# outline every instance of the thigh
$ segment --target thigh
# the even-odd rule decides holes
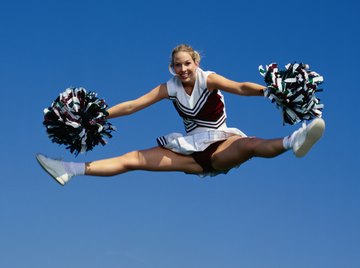
[[[239,165],[245,162],[253,157],[251,149],[251,142],[252,138],[236,136],[232,136],[222,143],[219,146],[212,156],[212,165],[214,169],[219,170],[227,170]]]
[[[188,173],[201,173],[202,169],[200,165],[196,163],[193,157],[177,154],[167,149],[160,147],[153,147],[155,148],[130,152],[120,156],[86,163],[86,175],[107,176],[111,176],[124,173],[130,171],[137,170],[160,171],[180,171]]]
[[[162,147],[155,147],[149,149],[137,151],[137,160],[135,164],[134,169],[139,169],[153,171],[180,171],[188,173],[202,173],[202,167],[196,162],[192,156],[175,153],[170,150],[166,149]]]

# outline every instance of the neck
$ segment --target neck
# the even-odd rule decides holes
[[[192,92],[195,84],[194,82],[190,82],[188,83],[184,83],[182,84],[185,91],[188,95],[191,95]]]

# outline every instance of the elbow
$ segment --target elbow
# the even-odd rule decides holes
[[[125,102],[124,105],[120,111],[119,116],[128,115],[129,115],[135,112],[136,111],[135,107],[132,102],[133,101],[127,101],[129,102]]]
[[[136,109],[132,102],[131,102],[127,103],[127,104],[124,110],[124,115],[129,115],[137,111],[136,110]]]
[[[239,82],[238,85],[238,94],[242,96],[249,96],[250,94],[248,90],[247,83],[245,82]]]

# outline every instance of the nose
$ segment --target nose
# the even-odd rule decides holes
[[[186,71],[186,69],[187,69],[185,65],[183,65],[185,64],[181,65],[181,71]]]

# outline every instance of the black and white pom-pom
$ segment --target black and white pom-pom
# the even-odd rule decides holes
[[[93,92],[88,92],[83,88],[68,88],[54,100],[49,108],[44,109],[44,119],[43,123],[46,128],[49,138],[55,143],[66,145],[70,152],[76,155],[93,149],[96,145],[100,144],[104,145],[107,143],[104,137],[112,138],[111,131],[116,129],[107,121],[106,117],[108,114],[106,110],[107,105],[103,99],[97,98],[97,94]]]
[[[317,87],[323,82],[323,77],[317,73],[309,69],[309,65],[300,63],[287,64],[284,70],[279,70],[276,63],[271,64],[266,66],[266,71],[261,64],[259,67],[260,74],[264,77],[267,87],[264,92],[265,97],[276,103],[277,107],[282,109],[283,123],[294,124],[303,121],[312,119],[316,117],[321,117],[322,115],[323,104],[320,104],[320,100],[315,95],[316,92],[323,91]]]

